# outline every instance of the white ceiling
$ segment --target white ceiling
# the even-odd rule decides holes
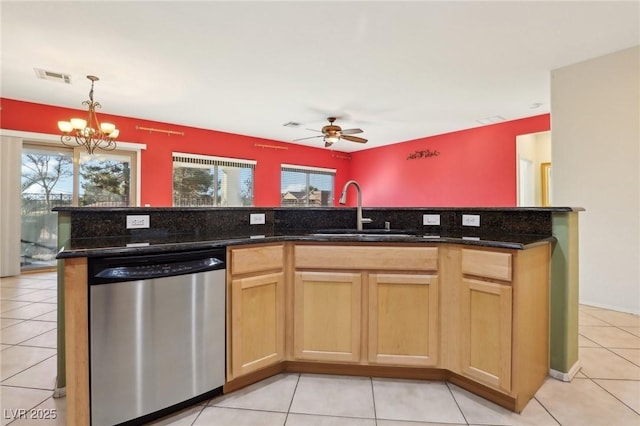
[[[101,77],[95,88],[95,99],[103,105],[102,112],[289,142],[318,134],[306,128],[321,129],[327,116],[341,116],[336,125],[363,128],[367,144],[339,141],[333,148],[348,152],[479,126],[476,120],[498,115],[510,120],[550,112],[550,70],[640,44],[640,2],[522,1],[379,2],[243,1],[197,1],[39,2],[2,0],[1,5],[1,97],[80,109],[89,92],[88,73]],[[33,68],[71,74],[72,85],[37,79]],[[321,148],[321,137],[297,142]],[[289,120],[301,123],[299,128],[283,127]]]

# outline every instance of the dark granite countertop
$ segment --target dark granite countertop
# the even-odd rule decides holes
[[[291,241],[314,242],[351,242],[374,243],[405,243],[418,244],[433,243],[437,244],[450,243],[508,249],[524,249],[541,243],[555,241],[554,237],[542,235],[523,235],[456,233],[449,233],[445,235],[433,234],[410,230],[369,230],[361,231],[342,229],[326,229],[309,231],[293,230],[283,233],[244,235],[225,235],[221,234],[211,235],[175,234],[136,236],[121,236],[97,238],[79,238],[67,240],[58,253],[57,259],[80,257],[99,257],[119,255],[173,252],[258,243]]]
[[[299,241],[310,242],[336,242],[428,244],[449,243],[520,250],[547,241],[553,241],[553,219],[565,214],[583,211],[580,207],[372,207],[363,207],[363,214],[369,221],[362,232],[349,228],[356,225],[356,208],[350,207],[175,207],[58,207],[59,219],[68,225],[58,258],[83,257],[97,257],[185,251],[263,242]],[[146,215],[148,228],[127,227],[128,215]],[[465,215],[477,215],[477,224],[469,226],[464,223]],[[427,215],[437,216],[435,223],[426,223]],[[393,228],[386,232],[385,227]]]

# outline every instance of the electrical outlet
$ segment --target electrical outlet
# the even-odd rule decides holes
[[[263,213],[254,213],[250,214],[250,224],[265,224],[265,214]]]
[[[480,215],[476,215],[464,214],[462,216],[462,225],[464,226],[468,226],[479,227],[480,225]]]
[[[150,228],[150,215],[126,215],[126,229],[131,229]]]
[[[440,225],[440,215],[438,214],[424,214],[423,217],[423,225]]]

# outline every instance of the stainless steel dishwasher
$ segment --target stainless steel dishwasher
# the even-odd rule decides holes
[[[221,249],[89,259],[90,379],[91,420],[93,426],[111,425],[123,423],[139,424],[220,393],[225,379],[225,250]]]

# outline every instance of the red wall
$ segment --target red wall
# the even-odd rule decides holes
[[[119,141],[147,144],[147,149],[142,151],[141,190],[141,205],[168,206],[172,205],[172,151],[257,160],[255,176],[255,206],[280,206],[280,163],[296,164],[336,169],[335,195],[336,203],[343,185],[348,179],[355,179],[362,185],[364,206],[516,206],[516,135],[550,130],[550,118],[548,114],[481,127],[347,154],[321,148],[316,148],[215,131],[100,113],[101,120],[114,122],[120,130]],[[86,112],[82,111],[7,99],[1,101],[0,127],[5,129],[58,135],[57,122]],[[424,159],[406,160],[407,156],[419,150],[439,151],[439,156]],[[137,130],[136,126],[184,132],[184,136],[180,136]],[[256,147],[255,144],[283,146],[286,150]],[[350,189],[349,205],[354,205],[355,198]]]
[[[175,151],[256,160],[257,164],[255,172],[255,206],[280,206],[280,168],[282,163],[331,168],[336,169],[336,191],[340,190],[346,179],[351,162],[338,157],[348,155],[340,152],[209,130],[99,113],[100,120],[115,123],[120,130],[119,141],[147,144],[147,149],[141,153],[141,205],[149,204],[153,206],[172,206],[172,158],[171,153]],[[1,98],[1,107],[0,124],[3,129],[52,134],[60,134],[56,124],[60,120],[67,120],[73,116],[83,116],[87,111],[76,110]],[[183,136],[137,130],[135,126],[184,132]],[[286,150],[257,147],[254,144],[275,145],[288,148]]]
[[[537,116],[435,136],[357,152],[352,154],[351,176],[359,181],[363,189],[363,205],[380,207],[389,206],[516,206],[516,135],[546,131],[550,130],[550,115],[546,114]],[[439,152],[439,156],[408,160],[409,154],[426,149]]]

